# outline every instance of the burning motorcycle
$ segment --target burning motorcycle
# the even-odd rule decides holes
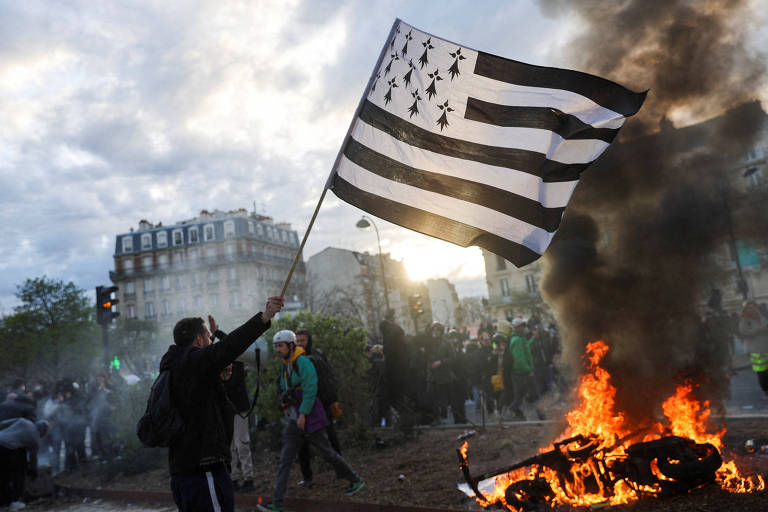
[[[615,450],[624,443],[618,440],[608,446],[596,436],[577,435],[553,444],[552,449],[505,467],[473,476],[469,469],[465,445],[457,451],[463,476],[474,495],[484,506],[504,506],[512,511],[528,511],[557,502],[590,502],[605,501],[630,489],[638,496],[647,495],[658,496],[684,492],[714,481],[723,461],[717,448],[709,443],[698,443],[686,438],[672,435],[649,441],[631,444],[625,449]],[[506,485],[502,494],[497,491],[483,493],[479,487],[483,481],[509,474],[515,475],[501,481]],[[494,487],[498,489],[499,478],[495,478]]]

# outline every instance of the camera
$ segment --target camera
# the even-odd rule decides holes
[[[296,408],[299,404],[298,400],[294,397],[292,393],[288,391],[283,393],[280,398],[280,402],[281,408],[286,409],[293,407]]]

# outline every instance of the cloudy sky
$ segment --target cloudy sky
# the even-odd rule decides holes
[[[202,209],[254,209],[290,223],[303,234],[373,66],[396,16],[422,29],[471,47],[538,64],[559,64],[555,49],[566,39],[569,24],[543,15],[534,2],[452,2],[281,0],[277,1],[61,2],[26,0],[0,3],[0,188],[5,193],[0,206],[0,310],[7,312],[15,305],[15,287],[25,279],[43,275],[76,283],[87,290],[108,282],[116,234],[128,231],[142,219],[169,224],[195,216]],[[457,283],[462,295],[486,294],[482,258],[477,248],[461,249],[378,220],[384,250],[403,260],[414,279],[445,275]],[[329,194],[307,244],[306,257],[330,246],[376,251],[375,234],[354,229],[361,212]]]

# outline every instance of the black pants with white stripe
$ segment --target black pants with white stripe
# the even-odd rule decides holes
[[[234,491],[232,482],[226,467],[222,466],[206,471],[184,475],[171,475],[171,487],[175,504],[180,512],[234,512]]]

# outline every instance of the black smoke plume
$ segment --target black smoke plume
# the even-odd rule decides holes
[[[768,233],[768,209],[760,192],[744,192],[741,161],[764,134],[766,115],[755,98],[766,77],[765,58],[751,52],[747,43],[751,17],[748,1],[733,0],[648,2],[639,1],[541,1],[544,13],[581,20],[584,32],[568,45],[569,67],[604,76],[637,91],[650,89],[644,108],[622,128],[621,138],[583,175],[557,234],[544,259],[542,290],[563,332],[566,358],[574,363],[588,342],[603,338],[611,347],[606,364],[619,391],[617,406],[637,421],[650,418],[683,378],[692,377],[701,384],[700,396],[721,404],[728,387],[725,372],[728,361],[724,318],[702,324],[702,308],[711,287],[733,288],[733,277],[724,276],[714,258],[719,252],[728,263],[727,247],[732,229],[736,238],[764,242]],[[687,119],[688,126],[674,126],[669,119]]]

